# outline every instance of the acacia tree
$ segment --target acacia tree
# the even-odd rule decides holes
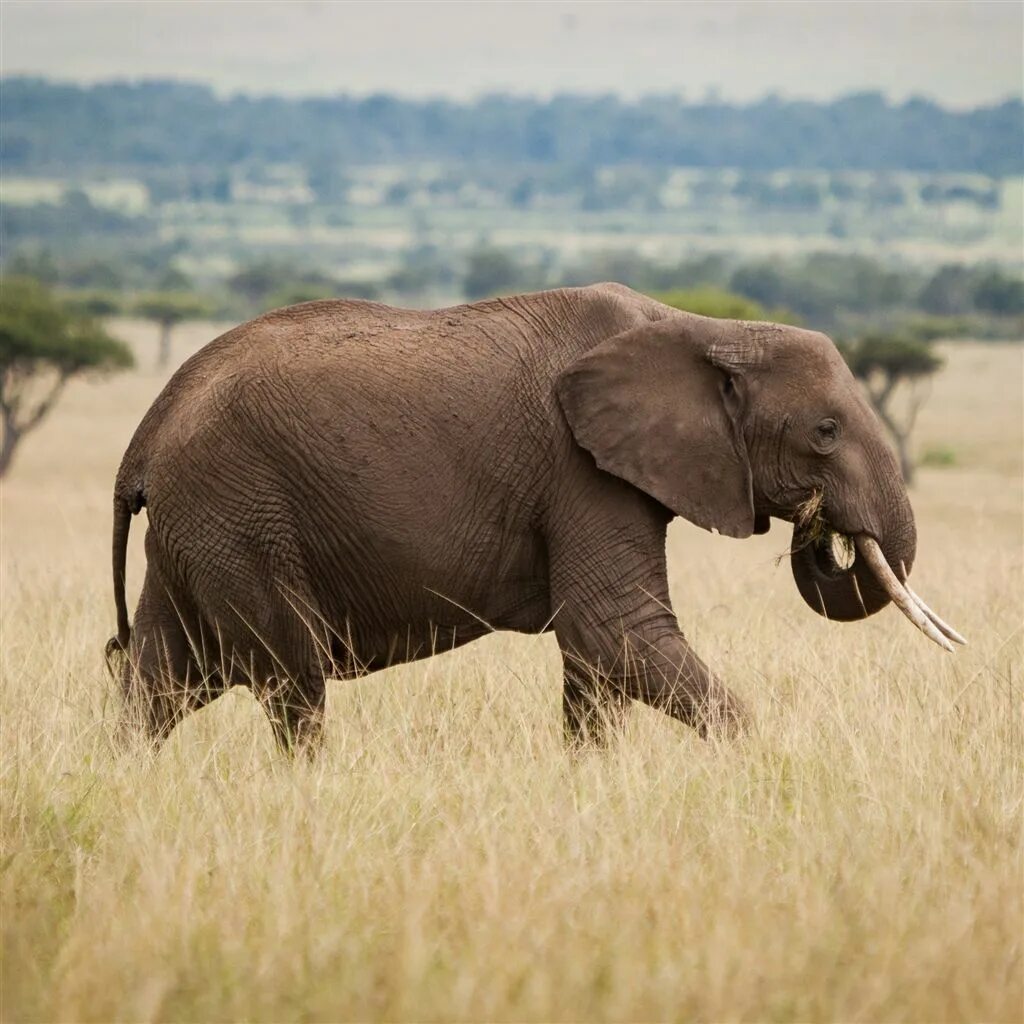
[[[110,336],[94,318],[74,311],[56,299],[49,290],[37,281],[26,278],[8,278],[0,281],[0,420],[3,426],[3,436],[0,440],[0,477],[9,469],[16,448],[27,432],[38,426],[55,405],[68,381],[73,377],[88,372],[122,369],[134,365],[131,351],[123,342]]]
[[[927,395],[929,379],[943,364],[943,359],[932,351],[927,342],[904,334],[868,334],[858,341],[839,346],[854,376],[863,382],[866,393],[873,407],[890,434],[896,447],[904,480],[909,484],[913,481],[914,467],[910,446],[910,437],[918,414]],[[897,413],[893,402],[898,390],[902,390],[905,397],[902,415]]]
[[[157,360],[157,367],[162,370],[169,365],[171,353],[172,329],[182,321],[199,319],[209,314],[208,308],[202,300],[188,292],[157,292],[142,296],[135,304],[134,311],[140,316],[157,324],[160,329]]]
[[[72,312],[98,318],[113,317],[123,312],[123,302],[118,294],[108,291],[98,290],[96,291],[74,292],[64,295],[64,305]]]

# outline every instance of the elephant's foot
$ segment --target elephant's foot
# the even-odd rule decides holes
[[[733,740],[750,731],[753,720],[744,703],[719,682],[714,692],[709,692],[706,699],[688,709],[686,719],[698,732],[703,739],[716,738]]]
[[[323,724],[325,705],[325,685],[323,679],[302,681],[302,683],[273,681],[259,697],[271,724],[278,747],[284,753],[290,756],[300,753],[311,758],[316,756],[322,746]]]
[[[607,745],[610,736],[623,725],[627,699],[622,693],[599,681],[584,681],[568,677],[563,683],[563,726],[566,746],[572,750],[593,746],[602,747]]]

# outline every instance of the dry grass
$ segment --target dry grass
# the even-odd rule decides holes
[[[670,539],[676,609],[696,646],[755,709],[758,732],[735,746],[705,744],[673,722],[640,708],[611,750],[573,761],[561,751],[557,656],[550,638],[498,636],[433,660],[330,688],[326,753],[316,764],[286,764],[275,754],[267,724],[247,693],[234,692],[187,722],[155,759],[119,760],[109,749],[114,697],[99,653],[114,624],[109,578],[109,488],[119,454],[160,381],[145,374],[73,388],[50,422],[26,442],[4,491],[2,693],[2,1011],[3,1020],[452,1019],[1021,1020],[1022,1000],[1021,347],[966,345],[949,350],[950,363],[922,417],[919,442],[952,448],[959,465],[924,472],[913,495],[922,539],[915,588],[972,640],[969,649],[945,656],[890,609],[864,624],[832,626],[807,611],[775,557],[790,541],[781,530],[740,544],[676,523]],[[136,528],[129,574],[134,589],[142,577],[141,530]]]

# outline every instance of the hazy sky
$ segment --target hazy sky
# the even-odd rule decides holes
[[[855,90],[878,89],[897,100],[916,93],[959,107],[1021,94],[1024,5],[1020,2],[747,2],[472,2],[349,3],[308,0],[285,2],[118,2],[1,0],[2,73],[31,73],[84,83],[116,77],[179,77],[211,83],[218,91],[301,94],[388,91],[415,96],[442,95],[463,98],[498,90],[545,96],[557,91],[613,92],[629,96],[652,92],[680,92],[695,99],[715,88],[726,99],[749,99],[773,90],[787,96],[826,98]]]

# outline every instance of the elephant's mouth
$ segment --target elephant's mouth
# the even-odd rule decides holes
[[[807,603],[826,617],[842,620],[865,618],[890,601],[920,630],[943,649],[953,651],[951,642],[966,644],[963,636],[938,616],[909,586],[904,563],[900,560],[897,572],[890,564],[878,542],[866,532],[848,536],[830,527],[819,502],[812,517],[795,516],[791,561],[798,588]]]
[[[816,574],[834,580],[846,576],[852,569],[857,557],[856,545],[852,538],[823,523],[820,529],[813,531],[804,530],[797,524],[794,529],[793,540],[793,550],[806,549],[813,560]]]

